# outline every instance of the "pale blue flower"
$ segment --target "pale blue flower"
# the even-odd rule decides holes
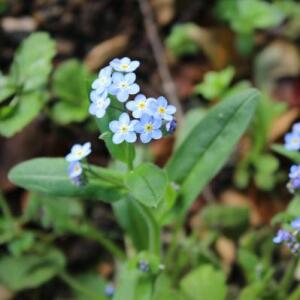
[[[298,122],[299,123],[295,123],[292,128],[292,132],[300,134],[300,123]]]
[[[124,74],[116,72],[117,73],[113,73],[112,78],[113,83],[112,84],[109,89],[109,92],[117,97],[117,98],[120,102],[124,102],[128,100],[129,96],[129,95],[133,95],[138,93],[140,89],[138,85],[134,83],[136,79],[136,75],[133,73]]]
[[[92,102],[90,105],[89,110],[90,114],[94,115],[98,118],[102,118],[105,115],[107,107],[110,105],[110,100],[107,95],[107,92],[103,92],[102,94],[98,94],[96,91],[92,91],[90,95],[90,98]]]
[[[111,77],[112,71],[112,67],[108,66],[102,69],[101,69],[98,75],[98,77],[92,84],[92,88],[94,89],[100,94],[107,90],[110,85],[112,81]]]
[[[107,297],[113,297],[115,293],[115,289],[113,285],[111,284],[109,284],[105,286],[104,293]]]
[[[126,103],[126,108],[131,111],[134,118],[141,118],[141,116],[147,112],[148,112],[148,106],[150,98],[148,99],[142,94],[138,94],[133,101],[130,101]]]
[[[286,230],[280,229],[279,229],[276,236],[273,238],[273,242],[277,244],[284,242],[291,241],[295,240],[294,239],[294,238],[290,232]]]
[[[149,263],[147,261],[143,260],[142,259],[139,263],[139,270],[143,272],[148,272],[150,269]]]
[[[176,107],[172,105],[169,105],[167,100],[165,97],[161,96],[156,99],[158,100],[153,100],[149,102],[149,109],[154,118],[160,118],[163,120],[170,121],[173,119],[173,115],[176,111]]]
[[[286,134],[284,138],[285,142],[285,148],[288,150],[296,151],[300,150],[300,134],[296,132],[293,132]]]
[[[290,169],[289,176],[290,179],[300,178],[300,165],[292,165]]]
[[[135,60],[133,61],[127,57],[125,57],[121,59],[116,58],[114,59],[110,62],[110,66],[116,71],[120,72],[124,72],[128,73],[133,72],[139,67],[140,63],[139,61]]]
[[[144,143],[148,143],[153,139],[159,139],[162,137],[162,133],[160,129],[162,123],[161,119],[156,119],[152,116],[146,114],[141,117],[141,118],[139,122],[135,125],[135,128],[136,132],[140,134],[140,138],[143,144]]]
[[[291,223],[291,227],[296,230],[299,231],[300,231],[300,218],[298,218],[294,219]]]
[[[91,152],[91,143],[87,142],[88,143],[82,144],[84,145],[76,144],[71,148],[71,152],[65,157],[68,162],[74,162],[79,161],[88,156]]]
[[[73,183],[77,186],[81,186],[83,183],[83,179],[82,172],[83,174],[83,169],[80,163],[81,162],[76,161],[72,161],[69,166],[68,173],[69,177]]]
[[[114,134],[112,139],[114,144],[119,144],[125,141],[129,143],[133,143],[136,141],[137,137],[135,131],[134,132],[135,124],[138,122],[135,120],[130,120],[129,115],[126,113],[122,113],[119,118],[119,121],[115,120],[109,123],[109,127],[110,129]]]

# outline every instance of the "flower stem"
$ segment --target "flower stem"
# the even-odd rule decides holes
[[[3,214],[7,220],[12,221],[13,221],[13,217],[9,207],[6,201],[6,200],[1,192],[0,193],[0,207],[3,213]]]

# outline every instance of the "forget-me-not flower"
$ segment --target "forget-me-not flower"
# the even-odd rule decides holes
[[[138,266],[140,271],[144,272],[148,272],[150,269],[149,263],[147,261],[143,260],[141,260],[140,262],[139,260],[139,264]]]
[[[115,289],[113,285],[111,284],[109,284],[105,286],[104,293],[107,297],[113,297],[115,292]]]
[[[135,124],[138,122],[135,120],[130,120],[129,115],[126,113],[122,113],[119,118],[119,121],[115,120],[109,123],[109,127],[110,129],[114,134],[112,139],[114,144],[119,144],[125,141],[129,143],[133,143],[136,141],[137,137],[135,131],[134,132]]]
[[[167,100],[165,97],[161,96],[156,99],[158,100],[151,100],[149,104],[149,109],[154,118],[160,118],[163,120],[170,121],[173,119],[173,115],[176,111],[176,107],[172,105],[169,105]]]
[[[295,219],[291,222],[291,227],[297,231],[300,232],[300,217]]]
[[[300,134],[296,132],[291,132],[287,134],[286,134],[284,138],[285,143],[285,147],[287,150],[291,150],[296,151],[300,150]]]
[[[81,166],[80,162],[76,161],[72,161],[69,166],[68,173],[69,177],[73,183],[77,186],[79,186],[83,184],[82,176],[83,170],[82,166]]]
[[[135,83],[136,77],[137,76],[133,73],[124,74],[116,72],[112,74],[112,79],[113,83],[111,85],[109,89],[109,92],[117,97],[117,98],[120,102],[124,102],[128,100],[129,96],[129,95],[133,95],[138,93],[140,89],[138,85]]]
[[[116,58],[110,62],[110,66],[116,71],[121,72],[133,72],[139,67],[140,63],[139,61],[135,60],[132,61],[132,60],[127,57],[125,57],[121,59]]]
[[[300,165],[292,165],[290,169],[289,176],[290,180],[288,184],[288,188],[292,193],[296,190],[300,188]]]
[[[100,94],[107,90],[107,89],[110,85],[112,81],[111,76],[112,72],[112,68],[111,66],[107,66],[100,70],[98,77],[92,84],[92,88],[96,90]]]
[[[89,109],[90,114],[95,115],[97,118],[101,118],[105,115],[107,107],[110,105],[110,99],[109,99],[106,91],[105,90],[102,94],[98,94],[97,91],[92,91],[90,95],[91,103]]]
[[[296,123],[295,123],[292,128],[292,132],[294,132],[300,134],[300,122]]]
[[[138,94],[133,101],[128,101],[126,104],[126,108],[131,111],[134,118],[141,118],[142,115],[146,113],[147,113],[148,109],[149,99],[147,99],[145,95],[141,94]]]
[[[286,230],[282,229],[279,229],[276,236],[273,238],[273,242],[277,244],[279,244],[283,242],[292,241],[294,240],[294,238],[290,232]]]
[[[141,118],[135,126],[135,128],[136,132],[140,134],[140,138],[143,144],[144,143],[148,143],[153,139],[159,139],[162,137],[162,133],[160,129],[162,123],[161,119],[156,119],[152,116],[146,114],[141,117]]]
[[[71,152],[66,156],[66,160],[69,162],[74,162],[79,161],[88,156],[91,152],[91,143],[89,142],[86,143],[82,145],[78,144],[76,144],[71,148]]]

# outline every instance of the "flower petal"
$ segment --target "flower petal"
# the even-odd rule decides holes
[[[133,95],[139,92],[140,90],[140,89],[139,85],[134,83],[135,84],[130,85],[128,90],[129,94]]]
[[[132,132],[128,132],[128,133],[125,138],[126,141],[130,143],[134,143],[137,139],[136,133]]]

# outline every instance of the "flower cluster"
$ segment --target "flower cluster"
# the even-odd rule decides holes
[[[288,188],[290,192],[294,193],[295,191],[300,189],[300,165],[292,165],[290,169],[289,176],[290,180],[287,185]]]
[[[110,107],[114,96],[119,102],[124,103],[124,112],[121,113],[118,120],[112,120],[109,124],[109,128],[113,134],[113,143],[118,144],[123,142],[132,143],[137,141],[138,135],[142,143],[148,143],[153,139],[160,139],[163,135],[162,127],[165,126],[167,133],[173,133],[176,127],[176,122],[173,115],[175,114],[176,110],[175,106],[169,105],[167,99],[163,96],[156,98],[147,98],[144,94],[139,94],[140,88],[136,82],[136,76],[134,72],[141,64],[137,61],[124,57],[125,58],[112,60],[109,65],[100,70],[97,79],[93,82],[90,97],[91,102],[89,112],[99,118],[104,117],[108,108]],[[133,100],[128,99],[131,95],[136,95]]]
[[[278,230],[277,235],[273,238],[273,242],[277,244],[281,244],[282,243],[286,245],[294,254],[300,254],[300,218],[295,218],[290,224],[291,230],[281,229]]]
[[[76,143],[71,149],[70,153],[66,155],[65,159],[70,163],[68,173],[69,177],[73,183],[77,186],[81,186],[84,182],[84,177],[83,170],[82,166],[80,162],[82,160],[86,157],[91,153],[91,143],[88,142],[82,145]]]
[[[285,146],[286,149],[288,150],[295,151],[299,151],[300,149],[300,123],[295,123],[292,128],[292,131],[286,134],[284,138]]]

